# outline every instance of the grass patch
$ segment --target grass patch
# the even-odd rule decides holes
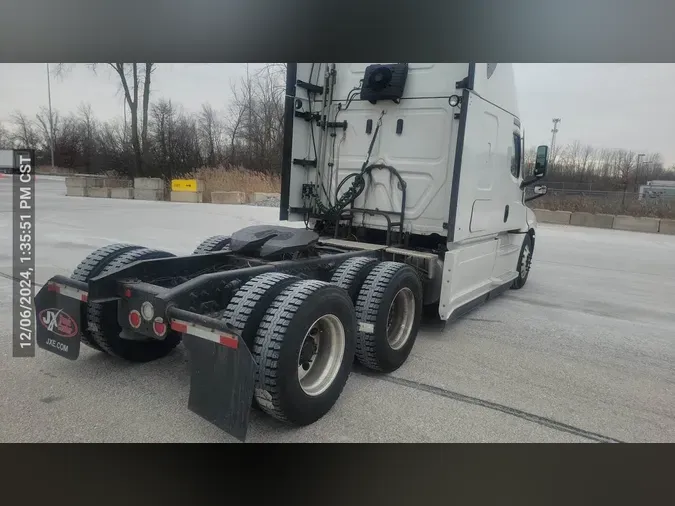
[[[271,175],[247,170],[241,167],[230,167],[221,166],[217,167],[207,167],[196,169],[190,174],[183,177],[187,178],[203,180],[204,184],[203,202],[211,202],[211,192],[216,191],[240,191],[248,193],[257,192],[280,193],[281,179],[279,175]]]

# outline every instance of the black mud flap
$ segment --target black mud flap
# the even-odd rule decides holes
[[[81,317],[81,306],[85,303],[75,298],[64,295],[54,290],[47,282],[35,297],[36,317],[36,342],[39,347],[71,360],[77,360],[80,349]]]
[[[187,334],[183,334],[183,341],[190,355],[191,378],[188,408],[195,413],[241,441],[245,440],[247,432],[254,391],[256,370],[257,366],[249,350],[243,341],[239,340],[239,346],[235,349],[224,346],[209,340]]]

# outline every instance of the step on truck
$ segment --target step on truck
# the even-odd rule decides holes
[[[292,425],[308,425],[323,417],[339,398],[354,363],[386,375],[404,364],[414,345],[423,311],[431,310],[442,320],[453,318],[509,288],[521,289],[528,279],[535,243],[536,219],[525,203],[546,193],[546,186],[536,185],[546,173],[547,146],[539,146],[530,175],[524,174],[524,135],[519,118],[511,64],[400,63],[394,64],[309,63],[287,65],[280,216],[289,226],[259,225],[205,239],[188,257],[132,244],[113,244],[98,249],[81,261],[70,277],[54,275],[36,295],[38,346],[69,359],[77,359],[82,345],[123,360],[143,363],[166,356],[182,341],[188,352],[191,376],[188,408],[240,440],[245,440],[251,407]]]

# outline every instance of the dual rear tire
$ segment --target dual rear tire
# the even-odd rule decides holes
[[[82,322],[81,342],[94,349],[131,362],[146,362],[167,356],[181,341],[181,334],[169,330],[164,340],[146,339],[130,340],[120,338],[121,328],[117,319],[117,300],[103,303],[89,302],[83,310],[80,321]],[[114,244],[97,249],[85,258],[76,268],[71,277],[76,280],[86,282],[101,274],[107,274],[127,266],[137,261],[174,256],[170,253],[129,244]]]
[[[403,263],[395,262],[384,262],[378,263],[375,259],[367,257],[357,257],[346,260],[335,272],[331,281],[347,291],[353,299],[358,325],[356,352],[356,357],[359,363],[369,369],[381,372],[391,372],[399,368],[407,359],[415,342],[420,323],[422,311],[422,287],[418,276],[413,268]]]
[[[161,340],[139,338],[138,340],[122,339],[119,335],[122,330],[117,320],[117,301],[101,303],[88,303],[82,312],[80,321],[84,323],[80,342],[95,350],[105,352],[119,358],[133,362],[146,362],[164,357],[178,345],[181,339],[181,334],[169,330],[165,339]],[[71,277],[76,281],[87,282],[101,274],[107,274],[137,261],[174,256],[173,254],[132,244],[121,243],[101,247],[90,254],[78,264]],[[211,236],[198,245],[193,254],[201,254],[224,250],[229,244],[230,240],[229,236]]]
[[[316,280],[303,280],[283,273],[266,273],[253,278],[241,287],[226,309],[223,319],[240,331],[258,366],[253,400],[259,408],[276,419],[298,425],[311,424],[326,414],[336,402],[346,384],[354,357],[356,342],[356,318],[353,304],[346,291],[332,284]]]
[[[355,357],[364,366],[374,371],[390,372],[400,367],[408,357],[416,339],[421,315],[421,284],[415,271],[405,264],[390,262],[379,263],[369,258],[355,257],[344,262],[335,272],[330,283],[314,280],[303,280],[283,273],[267,273],[254,277],[240,288],[224,313],[224,319],[240,331],[258,366],[254,396],[255,405],[274,418],[297,425],[311,424],[325,415],[337,401],[347,381]]]

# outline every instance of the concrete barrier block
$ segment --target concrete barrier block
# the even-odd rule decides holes
[[[72,188],[82,188],[86,187],[86,178],[82,177],[66,177],[65,181],[66,187],[67,189]]]
[[[614,219],[613,229],[653,233],[658,233],[659,229],[659,219],[655,218],[637,217],[621,215],[617,215]]]
[[[110,197],[117,199],[134,199],[133,188],[110,188]]]
[[[164,191],[164,181],[160,178],[134,178],[134,188],[140,190],[153,190],[157,191],[160,190]]]
[[[570,224],[571,212],[563,211],[555,211],[540,209],[534,209],[535,215],[538,222],[545,223],[561,224],[566,225]]]
[[[164,190],[151,190],[134,188],[133,191],[134,199],[139,200],[160,201],[164,200]]]
[[[66,190],[66,196],[71,196],[86,197],[87,195],[87,188],[81,187],[67,187]]]
[[[106,178],[104,181],[104,186],[110,188],[130,188],[133,186],[133,182],[128,179]]]
[[[171,191],[171,201],[175,202],[203,203],[203,192],[176,191]]]
[[[280,198],[280,193],[253,192],[248,194],[248,203],[255,203],[263,201],[269,198]]]
[[[675,220],[667,219],[661,219],[659,227],[659,233],[673,235],[675,235]]]
[[[614,215],[606,214],[596,214],[584,212],[572,212],[570,219],[570,225],[612,229],[614,221]]]
[[[92,187],[86,189],[88,197],[99,198],[110,198],[110,188],[100,187]]]
[[[73,187],[75,188],[105,187],[104,181],[105,182],[104,178],[97,177],[81,176],[77,176],[75,177],[66,177],[65,183],[67,188]]]
[[[211,194],[211,199],[212,203],[217,204],[242,204],[246,203],[246,196],[245,192],[235,191],[213,191]]]

